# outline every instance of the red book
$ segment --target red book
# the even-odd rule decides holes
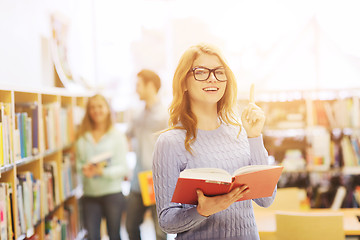
[[[250,192],[244,195],[239,201],[272,196],[274,190],[282,172],[283,166],[258,165],[249,165],[236,170],[232,175],[223,169],[213,168],[202,168],[186,169],[180,173],[175,189],[172,200],[172,202],[187,204],[197,204],[197,197],[196,190],[201,189],[206,196],[214,196],[228,193],[233,189],[242,185],[245,184],[249,187]]]

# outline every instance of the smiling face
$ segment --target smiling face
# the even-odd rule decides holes
[[[110,112],[110,111],[107,104],[103,99],[99,97],[94,97],[89,103],[89,114],[92,121],[95,125],[105,123],[108,119]]]
[[[227,82],[225,81],[220,82],[215,78],[214,73],[211,73],[208,79],[204,81],[196,81],[192,72],[190,72],[187,79],[187,88],[189,95],[191,104],[201,104],[212,105],[216,106],[217,103],[223,96],[226,88]],[[209,69],[213,69],[223,67],[219,59],[216,55],[200,54],[197,59],[193,63],[192,68],[197,67],[204,67]]]

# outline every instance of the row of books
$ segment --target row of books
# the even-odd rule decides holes
[[[77,222],[75,210],[74,206],[69,204],[65,204],[64,207],[63,218],[59,219],[56,215],[52,214],[48,215],[45,219],[45,231],[44,240],[59,240],[76,239],[77,237],[79,227]]]
[[[69,154],[64,154],[63,158],[62,169],[62,192],[65,199],[69,197],[73,194],[73,190],[78,186],[78,177],[76,171],[75,160],[75,156],[72,154],[67,153]]]
[[[60,190],[59,185],[60,181],[58,173],[58,166],[56,161],[48,161],[44,163],[44,173],[43,177],[44,187],[44,199],[43,204],[44,202],[43,210],[44,208],[44,214],[46,215],[53,211],[61,202],[60,195]]]
[[[62,176],[60,177],[58,174],[58,169],[59,167],[56,161],[46,161],[44,164],[44,181],[43,179],[44,185],[44,205],[43,207],[45,216],[51,212],[60,204],[62,200],[60,194],[66,199],[72,195],[72,191],[76,186],[76,180],[74,180],[74,175],[76,170],[74,168],[71,163],[69,155],[65,155],[63,160],[62,167],[60,172]],[[62,184],[60,189],[60,180]]]
[[[66,107],[61,107],[58,102],[53,102],[55,103],[50,103],[43,106],[43,116],[45,140],[45,150],[53,150],[69,144],[74,141],[75,137],[75,133],[74,116],[73,112],[80,108],[74,108],[70,106]]]
[[[41,220],[40,202],[41,196],[41,191],[40,193],[41,185],[41,181],[34,178],[33,173],[29,171],[17,173],[17,200],[18,216],[19,222],[18,220],[19,227],[21,234],[27,237],[31,237],[35,232],[34,226]]]
[[[268,150],[270,157],[276,162],[283,165],[285,171],[327,171],[333,169],[342,169],[355,171],[360,165],[360,130],[350,129],[338,129],[330,131],[323,126],[314,126],[303,130],[298,136],[289,131],[289,136],[272,134],[271,136],[265,136],[264,141],[265,146]],[[294,134],[290,137],[290,133]]]
[[[64,208],[64,218],[59,220],[56,216],[52,216],[45,219],[45,240],[59,240],[76,239],[77,233],[77,229],[78,231],[76,220],[74,217],[75,216],[73,207],[72,206],[66,205]]]
[[[17,173],[17,182],[16,186],[17,192],[18,226],[21,236],[28,238],[34,235],[35,231],[34,227],[41,221],[40,203],[41,193],[41,184],[40,180],[34,178],[33,173],[29,171],[26,171]],[[61,202],[60,197],[60,193],[58,173],[58,167],[56,161],[49,161],[44,163],[44,182],[43,189],[44,193],[43,210],[45,215],[51,214]],[[0,183],[0,217],[0,230],[1,239],[13,239],[14,231],[13,232],[14,226],[12,221],[13,217],[13,212],[11,203],[12,195],[11,183]],[[71,167],[69,164],[65,164],[61,173],[67,177],[63,182],[63,190],[64,196],[69,196],[73,188],[72,183]],[[77,228],[72,232],[76,232]],[[20,236],[16,236],[17,239]],[[73,228],[77,226],[72,226]]]
[[[308,125],[319,125],[324,126],[329,129],[340,128],[360,128],[360,111],[359,98],[357,97],[352,98],[348,98],[332,100],[314,100],[309,110],[310,115],[308,119]]]
[[[43,105],[43,116],[45,140],[45,150],[54,150],[63,146],[66,146],[75,141],[75,128],[79,125],[84,113],[84,109],[80,107],[74,106],[60,106],[59,102],[56,102]]]
[[[19,103],[15,104],[15,114],[14,119],[15,127],[12,126],[11,104],[0,102],[0,167],[9,164],[13,163],[13,152],[15,160],[21,159],[39,154],[39,146],[40,142],[39,135],[39,124],[40,122],[44,123],[44,145],[43,149],[48,150],[54,150],[63,146],[67,146],[75,140],[75,123],[79,125],[79,121],[75,121],[75,116],[83,117],[83,108],[67,106],[62,107],[56,102],[43,105],[42,114],[42,118],[39,122],[39,114],[38,103],[36,102]]]
[[[356,134],[346,135],[343,134],[336,136],[325,131],[323,131],[322,134],[318,134],[316,137],[312,138],[306,152],[307,166],[309,169],[318,170],[328,170],[332,168],[353,167],[360,166],[360,135]]]
[[[292,129],[305,128],[309,126],[323,126],[328,129],[341,128],[360,128],[360,105],[359,97],[349,97],[347,98],[343,98],[328,100],[297,99],[298,100],[279,102],[259,102],[258,105],[264,110],[267,117],[266,122],[266,128],[273,129]]]

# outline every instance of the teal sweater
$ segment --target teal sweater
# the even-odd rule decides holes
[[[81,177],[83,186],[84,196],[91,196],[95,197],[115,193],[121,192],[121,184],[128,171],[126,156],[128,147],[125,135],[113,127],[102,137],[98,143],[95,142],[90,132],[87,132],[76,141],[76,160],[77,172]],[[85,177],[82,173],[82,168],[91,158],[105,152],[111,152],[112,156],[110,162],[103,170],[103,175],[90,178]]]

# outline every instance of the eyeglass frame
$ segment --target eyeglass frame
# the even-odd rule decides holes
[[[193,67],[189,72],[191,71],[193,74],[194,79],[197,81],[207,81],[209,78],[212,72],[214,76],[217,81],[222,82],[226,82],[227,80],[228,79],[224,80],[219,80],[216,75],[215,72],[215,71],[219,69],[224,69],[225,71],[225,75],[226,73],[226,69],[223,67],[219,67],[212,69],[211,69],[204,67]],[[195,76],[195,70],[197,70],[198,69],[205,69],[209,71],[208,77],[206,79],[202,80],[198,80]]]

